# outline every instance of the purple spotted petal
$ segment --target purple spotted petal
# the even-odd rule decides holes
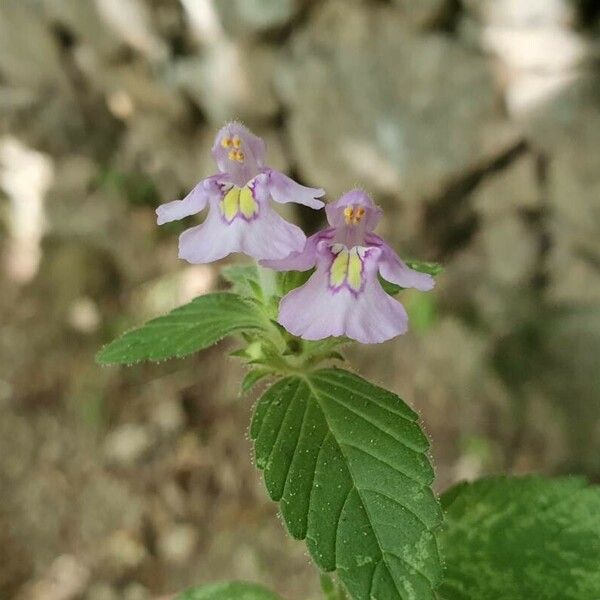
[[[431,275],[414,270],[409,267],[382,238],[373,234],[368,236],[369,242],[378,246],[382,251],[382,255],[379,265],[379,272],[384,279],[390,282],[405,288],[414,288],[420,291],[429,291],[435,287],[435,280]]]
[[[303,251],[295,252],[280,260],[269,260],[261,261],[262,266],[278,271],[307,271],[315,266],[317,259],[317,246],[320,241],[330,239],[334,236],[334,229],[326,229],[311,236],[307,239]]]
[[[292,291],[283,298],[280,304],[278,320],[289,332],[308,340],[317,340],[332,336],[346,336],[366,344],[383,342],[407,331],[409,318],[401,304],[384,292],[377,279],[378,262],[381,251],[374,248],[368,250],[364,258],[364,272],[366,279],[363,289],[357,295],[345,287],[333,291],[329,285],[329,270],[333,257],[329,248],[325,242],[320,242],[318,249],[317,269],[306,284]]]
[[[157,218],[157,224],[160,225],[187,217],[202,211],[206,206],[210,199],[220,196],[220,189],[218,183],[222,175],[216,175],[200,181],[184,199],[174,201],[160,205],[156,210]]]
[[[312,188],[299,184],[287,176],[277,171],[268,168],[265,172],[268,176],[268,185],[271,196],[273,200],[279,203],[298,203],[316,209],[321,209],[324,205],[322,201],[317,199],[325,194],[324,190],[320,188]]]

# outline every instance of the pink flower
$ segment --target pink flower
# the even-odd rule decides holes
[[[300,228],[287,222],[270,207],[270,199],[280,203],[294,202],[318,209],[324,205],[318,198],[324,194],[324,190],[302,186],[283,174],[264,166],[266,147],[264,141],[238,122],[228,124],[218,132],[211,152],[219,169],[219,173],[199,182],[185,198],[161,205],[156,211],[159,225],[193,215],[209,207],[209,213],[204,223],[187,230],[179,238],[179,257],[191,263],[206,263],[215,261],[235,252],[241,252],[258,259],[280,259],[304,248],[306,237]]]
[[[317,340],[332,336],[346,336],[363,343],[380,343],[406,332],[408,328],[408,317],[402,305],[383,290],[377,275],[402,287],[428,291],[434,287],[434,280],[430,275],[410,269],[381,238],[373,233],[382,212],[362,190],[352,190],[325,208],[330,227],[310,237],[301,252],[296,252],[281,260],[262,261],[262,265],[278,270],[308,270],[316,266],[315,272],[305,284],[287,294],[280,302],[278,321],[291,333],[308,340]]]

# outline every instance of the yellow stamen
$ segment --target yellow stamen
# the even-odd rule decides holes
[[[245,155],[242,151],[238,150],[231,150],[228,154],[228,158],[233,161],[242,162],[245,160]]]
[[[359,224],[362,220],[366,213],[366,209],[361,206],[353,207],[355,206],[347,206],[344,210],[345,221],[347,225],[355,225]]]
[[[233,140],[229,137],[225,137],[221,139],[221,144],[223,148],[231,148],[233,145]]]
[[[352,223],[354,212],[352,207],[351,206],[347,206],[344,210],[343,214],[344,214],[346,224],[349,225]]]
[[[234,148],[239,149],[241,146],[242,141],[240,137],[238,136],[234,136],[232,139],[232,144]]]

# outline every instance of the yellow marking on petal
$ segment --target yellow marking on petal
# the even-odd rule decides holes
[[[363,266],[361,258],[358,253],[357,249],[353,248],[349,255],[349,258],[347,270],[347,281],[349,286],[356,291],[360,290],[362,286],[362,274]]]
[[[345,284],[353,291],[358,292],[361,290],[363,283],[363,260],[365,255],[364,248],[354,247],[350,250],[342,244],[334,244],[331,248],[332,253],[336,255],[331,265],[329,273],[329,285],[334,288],[339,288]]]
[[[240,137],[236,135],[236,136],[233,137],[231,141],[234,148],[238,149],[241,147],[242,141]]]
[[[258,212],[259,208],[257,203],[250,188],[247,186],[241,189],[239,197],[239,209],[243,216],[247,219],[254,217]]]
[[[240,206],[240,194],[242,190],[240,188],[233,186],[225,195],[221,202],[221,210],[223,215],[228,222],[231,222],[238,213]]]
[[[346,279],[348,270],[349,254],[348,250],[344,247],[339,252],[333,262],[330,269],[330,284],[334,287],[338,287],[342,285]]]
[[[223,148],[231,148],[233,145],[233,140],[229,137],[225,137],[221,139],[221,144]]]

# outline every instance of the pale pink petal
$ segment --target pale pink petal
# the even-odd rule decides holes
[[[219,196],[221,192],[218,183],[221,176],[217,175],[208,178],[199,182],[185,198],[160,205],[156,210],[157,218],[157,224],[160,225],[187,217],[202,211],[206,206],[210,199]]]
[[[265,203],[261,204],[258,218],[250,222],[243,222],[244,226],[241,235],[241,251],[258,260],[275,260],[284,258],[295,252],[299,252],[304,248],[306,241],[305,235],[301,229],[285,220]]]
[[[320,188],[313,188],[301,185],[285,175],[272,169],[269,169],[264,172],[268,175],[268,185],[269,191],[273,200],[279,203],[295,203],[305,205],[315,209],[320,209],[325,205],[322,201],[317,199],[325,194],[324,190]]]
[[[220,129],[216,136],[212,150],[212,154],[221,172],[227,175],[231,182],[240,187],[244,186],[259,173],[264,165],[266,146],[263,140],[254,134],[239,122],[230,122]],[[243,159],[230,158],[233,151],[240,151],[243,155]],[[226,145],[236,138],[237,147]]]
[[[405,288],[414,288],[420,291],[429,291],[435,287],[435,280],[431,275],[414,270],[409,267],[382,238],[371,234],[369,237],[369,241],[376,244],[382,251],[382,255],[379,265],[379,271],[381,275],[385,280]]]
[[[193,264],[200,264],[209,263],[220,259],[232,253],[242,251],[243,226],[248,223],[236,218],[231,224],[227,224],[221,217],[218,207],[213,205],[210,210],[207,218],[203,224],[189,229],[182,233],[179,239],[179,257]]]
[[[401,304],[384,292],[377,278],[378,262],[381,250],[373,248],[367,250],[364,259],[364,269],[366,280],[363,290],[357,294],[345,287],[333,291],[329,285],[329,267],[333,258],[329,249],[323,241],[318,247],[319,256],[317,269],[306,284],[287,294],[280,303],[278,321],[291,333],[308,340],[317,340],[332,336],[334,337],[345,336],[366,344],[383,342],[407,331],[409,318]]]
[[[326,229],[315,234],[307,239],[304,249],[298,252],[294,252],[287,257],[279,260],[265,260],[260,262],[262,266],[278,271],[307,271],[315,266],[317,258],[317,246],[320,241],[333,238],[334,233],[334,229]]]
[[[356,303],[348,317],[346,324],[346,336],[366,344],[381,343],[407,332],[408,328],[408,316],[402,304],[385,292],[378,281],[374,279],[365,286],[365,291],[356,298]]]
[[[345,324],[347,313],[351,308],[352,300],[350,294],[339,293],[335,294],[331,292],[328,286],[328,273],[326,267],[320,267],[310,278],[307,283],[287,294],[281,301],[279,307],[278,322],[290,333],[308,340],[317,340],[332,336],[339,337],[345,335]]]
[[[361,207],[365,209],[365,215],[361,223],[364,232],[369,232],[374,230],[378,223],[382,215],[382,209],[375,204],[370,196],[362,190],[358,189],[354,189],[344,194],[337,200],[327,205],[325,210],[329,224],[333,227],[338,228],[345,228],[344,209],[349,206],[356,207]]]

